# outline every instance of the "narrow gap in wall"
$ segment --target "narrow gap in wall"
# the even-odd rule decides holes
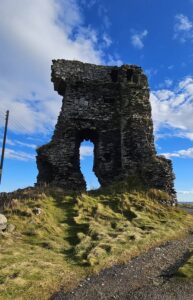
[[[94,155],[94,144],[90,141],[85,141],[85,140],[81,143],[80,148],[80,168],[86,182],[87,190],[87,191],[99,188],[100,186],[100,184],[97,177],[93,171]]]
[[[112,69],[110,76],[111,75],[112,82],[117,82],[118,80],[118,70],[116,69]]]

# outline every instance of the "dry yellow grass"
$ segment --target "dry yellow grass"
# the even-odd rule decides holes
[[[193,227],[193,217],[177,208],[168,207],[158,204],[157,199],[165,199],[169,196],[158,190],[142,191],[129,184],[122,183],[103,189],[79,195],[73,194],[66,194],[61,190],[47,190],[45,194],[39,190],[32,190],[28,195],[24,190],[21,199],[14,200],[11,206],[7,207],[4,212],[10,222],[16,226],[16,230],[12,233],[3,233],[0,237],[0,300],[17,299],[42,299],[47,299],[57,290],[61,287],[68,289],[74,286],[87,275],[117,263],[122,263],[155,245],[159,244],[167,240],[185,235],[189,229]],[[35,215],[33,211],[34,207],[40,207],[42,211],[41,215]]]

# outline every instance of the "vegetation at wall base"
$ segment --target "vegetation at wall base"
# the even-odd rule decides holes
[[[4,231],[0,235],[0,299],[4,300],[13,299],[47,299],[56,291],[62,287],[66,290],[75,287],[79,281],[90,275],[115,264],[124,263],[133,257],[168,240],[183,237],[193,228],[193,217],[177,207],[166,206],[157,201],[167,203],[168,195],[158,190],[144,190],[132,181],[128,183],[123,182],[115,184],[107,188],[102,188],[98,190],[78,194],[73,192],[68,193],[58,188],[29,188],[10,194],[2,212],[7,218],[9,223],[15,225],[15,230],[11,232]],[[40,209],[40,213],[36,214],[37,208]]]

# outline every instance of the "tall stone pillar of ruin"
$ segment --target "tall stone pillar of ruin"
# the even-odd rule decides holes
[[[144,186],[160,189],[167,192],[175,203],[175,192],[173,183],[174,177],[172,169],[171,161],[163,157],[157,156],[154,144],[153,127],[149,97],[149,90],[147,78],[140,67],[133,65],[123,65],[120,67],[112,66],[101,66],[74,61],[63,60],[53,60],[52,71],[52,81],[54,84],[54,88],[63,98],[62,106],[52,139],[48,144],[44,145],[37,150],[37,164],[39,172],[37,180],[37,184],[46,183],[55,186],[59,186],[69,190],[83,190],[87,187],[84,178],[80,170],[80,156],[79,151],[80,145],[83,140],[90,140],[94,145],[94,165],[93,169],[101,185],[104,186],[109,184],[116,180],[125,180],[130,176],[136,176],[143,182]]]

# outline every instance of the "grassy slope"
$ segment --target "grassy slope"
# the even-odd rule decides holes
[[[181,280],[182,278],[186,280],[187,279],[193,279],[193,249],[192,246],[189,250],[191,255],[190,256],[187,261],[184,262],[184,263],[177,271],[174,275],[175,277],[180,279]],[[193,204],[189,203],[180,203],[179,207],[180,206],[183,209],[193,209]]]
[[[180,267],[176,273],[175,272],[174,276],[181,279],[180,280],[183,278],[184,279],[193,279],[193,254],[184,264],[184,265]]]
[[[62,286],[66,289],[74,286],[87,275],[116,263],[122,263],[143,251],[166,240],[184,235],[193,225],[193,217],[176,208],[166,207],[156,203],[155,199],[167,199],[167,194],[154,190],[144,192],[136,191],[131,185],[130,187],[119,184],[113,187],[79,195],[66,195],[59,190],[43,192],[36,190],[25,192],[27,196],[22,195],[23,200],[13,200],[11,207],[7,207],[4,212],[10,222],[16,226],[16,230],[12,233],[4,233],[0,238],[0,299],[47,299],[51,294]],[[42,207],[42,213],[37,217],[33,212],[33,207]]]

